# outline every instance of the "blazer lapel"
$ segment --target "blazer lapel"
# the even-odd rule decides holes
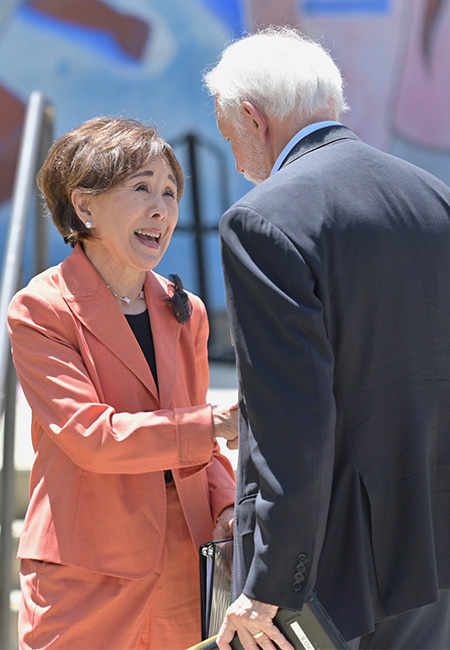
[[[76,318],[134,373],[153,395],[158,399],[158,390],[152,374],[140,347],[115,299],[99,274],[84,253],[81,246],[77,245],[71,254],[61,265],[61,269],[65,287],[62,292],[65,301]],[[149,294],[146,290],[146,299]]]
[[[149,271],[144,287],[152,331],[158,335],[154,337],[154,344],[159,390],[160,404],[161,408],[169,408],[175,388],[178,368],[178,354],[180,333],[183,326],[177,321],[173,313],[171,306],[168,302],[170,296],[167,290],[167,281],[157,274]]]

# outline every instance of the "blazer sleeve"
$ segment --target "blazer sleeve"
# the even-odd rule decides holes
[[[215,521],[224,508],[234,504],[235,500],[235,478],[233,469],[229,460],[221,453],[219,443],[215,441],[211,464],[206,469],[208,480],[210,507],[213,520]],[[198,311],[201,316],[200,324],[196,338],[195,346],[198,375],[203,378],[203,383],[201,388],[202,394],[199,399],[200,402],[206,401],[209,384],[209,367],[207,343],[209,334],[208,318],[204,304],[198,297],[191,296],[192,301],[196,301],[199,305]]]
[[[207,467],[208,482],[209,488],[211,513],[214,521],[216,521],[221,512],[227,507],[235,504],[235,480],[233,468],[229,460],[220,452],[220,447],[216,441],[212,460],[212,464]]]
[[[88,471],[96,473],[122,473],[133,474],[164,470],[168,467],[183,469],[186,473],[197,471],[210,463],[214,448],[213,427],[211,407],[207,404],[174,409],[134,412],[118,412],[110,405],[104,403],[97,392],[91,376],[95,371],[95,364],[90,360],[91,370],[87,370],[89,350],[79,351],[70,328],[70,316],[62,305],[57,305],[35,292],[24,290],[16,295],[8,309],[8,324],[16,370],[31,409],[40,426],[75,464]],[[39,443],[35,436],[33,442],[36,448]]]
[[[222,253],[229,313],[243,395],[241,413],[247,423],[248,439],[242,442],[248,451],[244,493],[237,505],[237,524],[235,534],[253,534],[254,554],[248,569],[244,593],[260,601],[295,609],[299,608],[315,584],[318,559],[321,552],[330,497],[334,450],[335,408],[333,393],[333,356],[324,321],[322,305],[315,292],[314,278],[300,251],[274,224],[250,208],[234,207],[225,214],[220,223]],[[256,473],[255,487],[250,483],[251,471]]]

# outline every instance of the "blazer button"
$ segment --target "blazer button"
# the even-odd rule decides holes
[[[294,582],[291,586],[292,590],[295,592],[300,592],[303,588],[303,587],[302,583],[296,582]]]
[[[307,563],[308,561],[308,556],[304,553],[300,553],[297,557],[298,562],[301,563]]]
[[[297,582],[303,582],[305,578],[304,574],[302,573],[296,573],[294,576],[294,581]]]
[[[302,573],[304,573],[306,570],[306,564],[301,562],[299,562],[296,566],[296,570]]]

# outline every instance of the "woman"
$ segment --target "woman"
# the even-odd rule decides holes
[[[175,228],[184,177],[173,151],[149,126],[123,118],[94,118],[59,139],[53,146],[37,179],[58,230],[75,248],[63,263],[37,276],[10,303],[8,321],[16,370],[32,411],[32,437],[36,455],[31,477],[30,502],[20,543],[22,602],[19,617],[20,647],[80,650],[154,648],[159,650],[189,647],[200,639],[198,546],[214,537],[230,536],[234,501],[234,476],[228,460],[220,454],[215,437],[237,438],[237,412],[205,404],[208,385],[207,347],[208,325],[204,306],[198,298],[184,292],[177,276],[170,282],[152,271],[165,253]]]

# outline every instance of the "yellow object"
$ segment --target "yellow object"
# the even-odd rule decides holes
[[[216,641],[218,635],[215,635],[187,649],[188,650],[213,650],[218,647],[217,646],[215,642],[215,639]]]

